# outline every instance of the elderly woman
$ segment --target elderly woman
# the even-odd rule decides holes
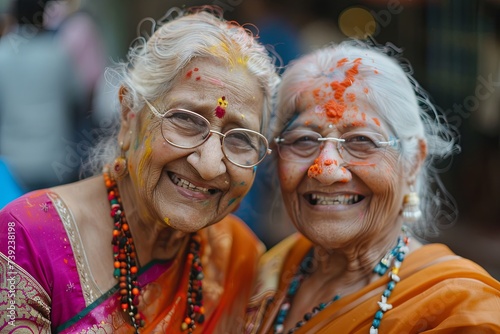
[[[105,164],[103,174],[71,184],[30,193],[7,205],[0,213],[1,312],[0,331],[79,333],[97,332],[116,333],[158,332],[165,333],[226,333],[243,327],[244,312],[263,246],[238,218],[229,216],[252,185],[256,168],[269,152],[267,140],[262,134],[268,121],[271,100],[279,79],[266,49],[242,27],[223,20],[217,12],[198,10],[178,15],[157,29],[148,42],[129,51],[130,63],[121,64],[122,83],[119,92],[121,126],[117,135],[109,141],[112,154]]]
[[[453,137],[413,78],[408,73],[409,65],[399,66],[397,49],[350,41],[324,48],[298,59],[285,71],[278,95],[275,141],[279,155],[277,165],[282,194],[290,219],[301,234],[293,235],[269,251],[261,260],[261,273],[248,309],[247,333],[500,333],[500,284],[476,264],[454,254],[443,244],[423,245],[411,236],[430,230],[441,214],[440,201],[430,187],[438,180],[431,162],[447,156],[456,149]]]

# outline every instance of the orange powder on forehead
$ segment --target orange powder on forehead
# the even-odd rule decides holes
[[[369,91],[368,88],[364,88],[363,91],[365,94],[368,94]]]
[[[332,99],[332,100],[328,101],[324,106],[326,116],[334,123],[336,123],[341,119],[346,108],[345,104],[341,103],[339,103],[336,101]]]
[[[366,115],[364,112],[361,114],[362,116],[363,121],[366,121]]]
[[[379,120],[377,119],[379,118],[374,118],[376,117],[372,118],[376,125],[380,127],[381,124]]]
[[[310,178],[315,177],[321,174],[322,174],[322,169],[319,163],[319,159],[315,159],[314,164],[309,167],[308,172],[308,177]]]

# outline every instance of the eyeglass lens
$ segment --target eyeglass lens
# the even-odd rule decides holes
[[[258,133],[247,129],[232,129],[223,134],[210,130],[211,125],[205,118],[194,112],[186,110],[172,109],[167,112],[163,117],[162,122],[162,134],[165,140],[176,147],[185,148],[194,148],[204,143],[213,132],[222,136],[222,148],[226,158],[234,164],[249,167],[253,166],[260,162],[266,155],[268,145],[265,137]]]
[[[309,162],[315,159],[326,141],[331,141],[335,142],[339,153],[345,163],[360,164],[372,164],[377,162],[384,154],[387,142],[384,141],[384,137],[381,134],[369,132],[349,132],[344,134],[338,138],[324,138],[318,133],[306,130],[294,130],[283,133],[278,142],[278,150],[281,158],[288,160],[300,162]]]

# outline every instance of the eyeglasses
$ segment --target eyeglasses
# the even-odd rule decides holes
[[[344,162],[348,164],[363,165],[373,165],[385,154],[386,148],[390,146],[396,147],[400,139],[392,139],[387,142],[382,135],[378,133],[360,131],[348,132],[338,138],[332,137],[323,137],[317,132],[306,130],[292,130],[283,133],[281,136],[274,139],[277,144],[280,157],[285,160],[297,162],[311,162],[317,157],[325,142],[332,141],[337,143],[337,149]]]
[[[191,149],[199,146],[206,142],[213,133],[221,136],[221,143],[224,156],[232,163],[240,167],[246,168],[250,168],[260,163],[271,151],[269,147],[267,139],[261,134],[252,130],[241,128],[234,128],[223,133],[216,131],[210,129],[211,125],[209,121],[198,113],[189,110],[177,108],[170,109],[162,114],[148,101],[144,99],[151,111],[158,117],[162,118],[161,132],[164,139],[173,146],[180,148]]]

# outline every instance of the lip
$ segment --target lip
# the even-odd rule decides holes
[[[223,192],[221,189],[216,187],[213,185],[195,181],[186,176],[182,175],[172,172],[167,172],[168,177],[175,188],[181,195],[190,199],[201,200],[206,200]]]

